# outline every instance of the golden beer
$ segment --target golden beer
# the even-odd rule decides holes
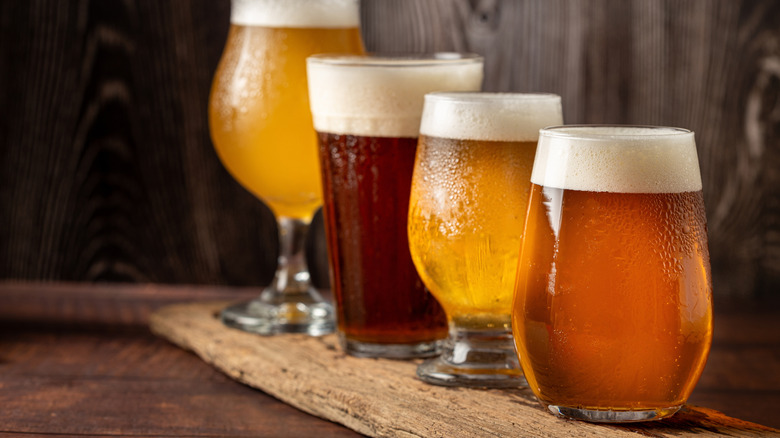
[[[232,12],[234,17],[239,16],[231,25],[225,50],[213,82],[209,110],[211,134],[219,157],[232,176],[248,190],[268,204],[276,216],[295,218],[308,221],[322,202],[321,185],[316,136],[313,126],[308,101],[305,60],[309,55],[326,52],[359,53],[363,51],[356,17],[348,15],[320,22],[305,14],[308,4],[298,4],[299,11],[290,11],[290,16],[256,16],[242,10]]]
[[[222,311],[221,319],[228,326],[262,334],[295,332],[319,335],[335,330],[334,310],[311,285],[304,252],[305,235],[313,214],[322,202],[317,142],[309,108],[305,60],[311,54],[323,52],[362,53],[357,0],[232,0],[230,33],[212,84],[209,108],[210,130],[216,151],[225,167],[238,182],[270,207],[277,219],[280,250],[277,269],[272,283],[255,300],[230,306]]]
[[[518,271],[513,317],[513,326],[518,353],[530,386],[542,404],[556,414],[593,421],[642,421],[670,416],[685,403],[703,369],[712,338],[711,286],[705,212],[693,133],[667,128],[562,127],[543,131],[539,144]]]
[[[408,231],[411,254],[420,276],[443,307],[450,323],[450,340],[441,357],[422,365],[418,371],[420,378],[433,384],[472,386],[516,386],[525,384],[511,341],[510,314],[518,258],[537,137],[540,128],[562,122],[559,96],[539,94],[436,93],[427,95],[411,191]]]
[[[529,188],[529,182],[537,141],[516,141],[463,140],[422,135],[419,140],[418,165],[411,200],[409,230],[410,244],[422,277],[452,319],[458,320],[464,326],[484,326],[509,328],[509,318]]]

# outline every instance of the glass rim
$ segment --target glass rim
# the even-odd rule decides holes
[[[572,125],[558,125],[546,127],[539,131],[539,137],[551,137],[584,140],[646,140],[662,138],[669,138],[691,136],[695,133],[688,129],[676,127],[653,125],[613,124],[574,124]],[[610,129],[614,130],[614,132],[603,132]],[[624,128],[627,132],[619,132]]]
[[[343,67],[392,67],[396,68],[470,64],[483,63],[484,59],[481,55],[469,52],[440,52],[418,53],[384,53],[379,52],[360,55],[337,53],[324,53],[307,56],[307,62],[323,65]]]
[[[480,103],[489,100],[503,100],[526,101],[561,101],[561,96],[553,93],[544,93],[496,92],[474,91],[438,91],[425,93],[425,100],[448,102],[469,103]]]

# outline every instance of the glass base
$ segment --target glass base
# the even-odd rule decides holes
[[[277,300],[267,300],[263,298],[271,294],[264,293],[260,298],[251,301],[230,306],[221,311],[221,320],[225,325],[245,331],[265,335],[271,335],[285,333],[302,333],[314,336],[321,336],[335,332],[335,322],[333,308],[329,303],[311,299],[312,295],[305,294],[306,300],[298,296],[276,296]],[[275,302],[280,298],[287,298],[287,302]],[[320,296],[314,290],[314,296]]]
[[[507,330],[459,330],[451,325],[449,338],[444,342],[443,351],[440,357],[423,362],[417,369],[417,377],[427,383],[443,386],[489,388],[519,388],[528,387],[522,371],[514,347],[511,333]]]
[[[389,344],[369,343],[347,339],[344,334],[339,333],[339,341],[342,348],[347,354],[357,357],[370,358],[404,359],[423,358],[435,356],[440,353],[442,341],[438,340],[434,341],[411,344]]]
[[[425,362],[417,368],[417,377],[427,383],[442,386],[484,388],[522,388],[527,387],[527,383],[521,371],[513,369],[507,369],[501,366],[493,367],[470,367],[454,366],[440,357]]]
[[[641,422],[658,420],[669,417],[675,414],[683,405],[677,406],[645,410],[601,410],[577,408],[543,404],[545,408],[555,415],[561,417],[571,419],[591,422],[608,423],[618,423]]]

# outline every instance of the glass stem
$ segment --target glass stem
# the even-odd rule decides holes
[[[508,315],[495,320],[493,327],[485,327],[483,323],[475,327],[474,322],[454,320],[450,321],[450,335],[444,342],[442,354],[442,358],[454,366],[460,366],[477,368],[484,367],[510,370],[514,369],[519,370],[520,366],[514,350],[514,343]]]
[[[277,269],[272,283],[262,291],[259,297],[251,301],[230,306],[222,311],[221,318],[226,325],[246,331],[266,335],[282,333],[304,333],[314,336],[319,336],[331,333],[335,330],[335,324],[332,307],[311,285],[305,257],[305,237],[309,224],[298,219],[282,217],[278,219],[279,239],[279,253]]]
[[[305,239],[310,224],[301,220],[287,217],[278,217],[279,249],[278,265],[272,284],[268,287],[279,294],[299,294],[307,291],[311,288],[310,277],[305,256]]]

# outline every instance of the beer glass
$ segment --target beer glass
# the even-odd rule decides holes
[[[324,194],[324,214],[340,343],[347,353],[355,356],[404,358],[429,356],[437,353],[441,339],[446,336],[446,319],[440,306],[425,288],[412,263],[406,232],[409,195],[424,93],[437,90],[479,90],[482,79],[482,58],[475,55],[450,54],[412,57],[362,57],[316,56],[308,58],[308,73],[314,125],[318,133]]]
[[[312,53],[332,51],[363,53],[358,24],[358,5],[356,0],[233,0],[228,39],[212,85],[209,109],[210,130],[216,150],[224,166],[241,185],[269,206],[278,220],[280,251],[275,278],[257,299],[224,309],[221,316],[226,325],[261,334],[297,332],[319,335],[332,332],[335,327],[332,308],[311,285],[304,255],[304,238],[313,214],[322,203],[316,137],[309,112],[304,59]]]
[[[701,179],[693,133],[683,129],[659,127],[593,126],[562,126],[542,130],[531,179],[532,183],[513,306],[513,328],[518,354],[530,386],[542,405],[555,415],[594,422],[624,422],[653,420],[672,415],[685,403],[701,373],[709,351],[712,330],[710,266]]]
[[[437,385],[476,387],[517,387],[526,385],[514,350],[510,324],[510,311],[531,172],[539,129],[563,122],[560,96],[544,94],[433,93],[426,95],[411,192],[408,230],[411,254],[420,276],[444,308],[449,322],[449,334],[440,357],[425,362],[418,367],[417,374],[421,380]]]

